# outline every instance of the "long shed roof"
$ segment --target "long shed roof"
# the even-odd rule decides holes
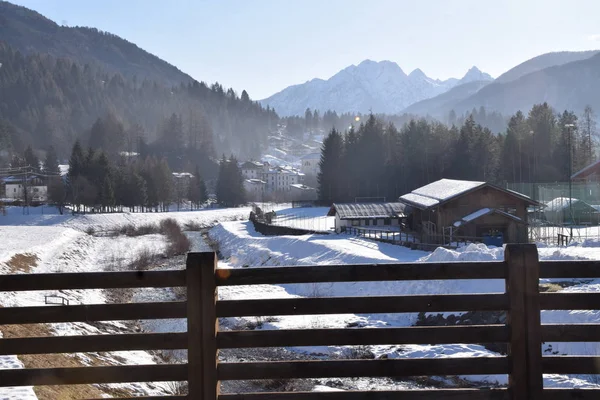
[[[341,219],[375,218],[398,218],[404,216],[404,210],[406,206],[402,203],[396,202],[392,202],[388,203],[334,203],[328,214],[329,216],[333,216],[337,213]]]

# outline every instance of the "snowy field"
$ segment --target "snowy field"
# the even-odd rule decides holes
[[[155,255],[165,253],[165,237],[157,233],[134,237],[121,236],[111,237],[98,234],[130,224],[136,226],[158,223],[165,218],[173,218],[182,225],[193,222],[205,228],[215,226],[209,232],[210,238],[218,243],[223,258],[219,263],[220,268],[236,268],[248,266],[275,266],[374,263],[502,260],[504,255],[503,249],[474,245],[454,250],[439,249],[431,253],[345,235],[265,236],[258,234],[247,220],[251,208],[217,209],[160,213],[60,215],[53,209],[30,208],[29,215],[24,215],[22,208],[8,208],[8,216],[0,216],[0,273],[78,272],[128,269],[131,262],[143,252]],[[426,294],[504,292],[504,280],[457,281],[375,282],[224,287],[219,292],[220,299],[279,298],[291,297]],[[261,321],[262,329],[318,328],[412,326],[417,320],[416,314],[370,314],[363,315],[306,316],[282,317]],[[454,344],[433,346],[370,346],[368,350],[375,356],[394,358],[499,356],[480,345]],[[73,304],[90,304],[114,301],[106,291],[63,291],[4,293],[0,297],[0,306],[42,306],[46,294],[63,296]],[[327,208],[292,208],[287,205],[265,207],[276,211],[278,223],[314,230],[331,229],[332,217],[326,217]],[[565,248],[539,246],[540,258],[549,260],[600,259],[600,241],[587,240]],[[106,322],[102,324],[48,324],[51,333],[57,335],[105,334],[128,331],[133,326],[116,322]],[[77,356],[83,366],[101,360],[106,365],[157,363],[157,357],[149,352],[117,352]],[[558,311],[544,312],[541,319],[546,323],[600,323],[600,311]],[[600,355],[599,343],[544,343],[544,353]],[[137,395],[158,396],[170,392],[171,388],[163,383],[110,385]],[[324,346],[317,348],[291,348],[286,350],[301,357],[316,354],[342,357],[350,351],[349,346]],[[345,381],[342,390],[361,389],[391,389],[410,384],[388,380],[352,381]],[[545,382],[548,387],[591,387],[594,380],[586,377],[547,376]],[[169,289],[134,291],[130,301],[166,301],[176,299],[176,294]],[[184,320],[165,320],[161,321],[142,321],[141,326],[145,331],[161,332],[186,330]],[[600,280],[572,281],[564,291],[600,292]],[[0,399],[35,399],[30,387],[0,391]],[[192,251],[210,251],[201,231],[185,232],[192,243]],[[183,268],[184,256],[162,260],[156,268]],[[15,357],[0,357],[0,368],[20,368],[23,364]],[[465,377],[472,380],[504,384],[507,376]],[[224,321],[223,329],[255,320],[243,319]],[[316,390],[333,390],[327,381],[317,382]],[[88,234],[92,227],[95,234]]]
[[[256,233],[250,223],[238,221],[219,224],[209,232],[212,239],[218,242],[225,260],[219,264],[223,268],[235,268],[247,266],[274,266],[409,262],[480,261],[503,260],[504,248],[489,248],[482,244],[474,244],[455,250],[439,248],[432,253],[410,250],[403,247],[342,235],[319,235],[266,237]],[[220,299],[229,299],[334,296],[435,294],[464,293],[491,293],[505,291],[504,280],[456,280],[449,281],[375,282],[281,285],[263,285],[220,288]],[[290,316],[279,317],[263,324],[261,329],[322,328],[338,328],[350,326],[373,328],[388,326],[412,326],[417,320],[417,314],[371,314],[366,315]],[[388,358],[454,357],[500,356],[480,345],[454,344],[448,345],[370,346],[370,351],[377,357],[384,355]],[[540,259],[547,260],[600,259],[600,243],[590,241],[563,248],[539,246]],[[543,323],[600,323],[600,311],[546,311],[541,314]],[[542,348],[545,354],[600,355],[600,346],[596,343],[545,343]],[[545,387],[596,387],[595,378],[575,376],[545,375]],[[348,352],[351,346],[322,346],[317,348],[302,347],[290,349],[299,353],[339,356]],[[600,291],[600,279],[589,282],[578,282],[564,291]],[[462,378],[494,384],[507,384],[507,376],[471,376]],[[319,218],[319,210],[305,209],[315,213],[315,218]],[[290,210],[283,210],[277,214],[287,214]]]

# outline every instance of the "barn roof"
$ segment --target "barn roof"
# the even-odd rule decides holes
[[[333,216],[337,213],[341,219],[374,218],[398,218],[404,216],[404,210],[406,206],[402,203],[397,202],[389,203],[334,203],[327,216]]]
[[[519,198],[531,204],[540,206],[541,204],[522,194],[511,190],[504,189],[494,185],[485,182],[447,179],[441,179],[414,190],[410,193],[404,195],[399,198],[399,201],[423,210],[437,206],[469,192],[488,186],[504,192],[511,195]]]

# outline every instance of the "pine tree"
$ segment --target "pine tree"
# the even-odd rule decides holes
[[[77,179],[83,175],[84,171],[85,158],[79,141],[76,141],[72,149],[71,156],[69,160],[69,170],[67,176],[67,187],[68,185],[67,196],[75,206],[76,205],[78,211],[80,210],[79,193],[78,187],[76,184]]]
[[[321,154],[321,159],[319,164],[320,168],[318,175],[318,180],[319,186],[318,190],[319,200],[326,202],[330,204],[336,202],[343,201],[341,182],[343,181],[343,169],[344,163],[343,158],[344,144],[341,134],[333,128],[324,141]]]
[[[33,172],[39,172],[40,168],[40,163],[38,157],[35,155],[31,146],[28,146],[25,151],[24,154],[24,159],[26,164],[30,167]]]
[[[60,175],[60,171],[58,159],[56,152],[53,146],[50,146],[47,151],[45,160],[44,165],[44,173],[51,175]]]
[[[197,209],[201,207],[199,206],[207,201],[207,191],[205,183],[200,174],[198,166],[196,166],[194,176],[191,181],[189,186],[188,197],[190,201]]]

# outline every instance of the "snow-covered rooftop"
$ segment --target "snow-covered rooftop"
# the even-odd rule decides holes
[[[558,197],[547,203],[546,204],[546,208],[544,208],[544,212],[558,212],[563,211],[568,208],[569,208],[570,204],[570,199],[565,197]],[[588,204],[576,198],[572,198],[573,205],[581,203],[586,205]]]
[[[473,221],[483,216],[490,214],[495,213],[514,220],[518,222],[522,222],[522,219],[516,216],[503,211],[498,209],[490,208],[483,208],[463,217],[461,220],[454,222],[454,227],[459,227],[463,225]]]
[[[408,193],[400,197],[401,200],[405,200],[406,202],[410,203],[427,208],[427,207],[431,207],[436,205],[440,202],[438,200],[423,196],[412,193]]]
[[[173,172],[172,174],[174,178],[193,178],[194,176],[194,175],[188,172]]]
[[[288,186],[293,187],[302,190],[315,190],[315,188],[310,187],[303,184],[291,184]]]
[[[404,216],[405,205],[402,203],[341,203],[343,204],[335,203],[330,211],[329,215],[332,215],[333,209],[339,215],[340,219],[361,218],[396,218]]]
[[[250,179],[246,179],[245,181],[250,183],[253,184],[266,184],[266,182],[262,180],[254,178]]]
[[[412,191],[412,193],[440,201],[444,201],[485,184],[485,182],[460,180],[442,179],[419,188]]]

